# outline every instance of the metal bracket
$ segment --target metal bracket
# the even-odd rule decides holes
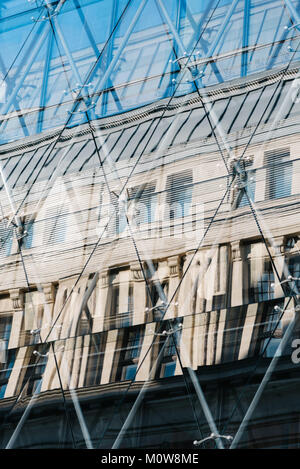
[[[96,106],[96,102],[92,101],[90,105],[86,105],[86,109],[80,109],[77,111],[68,111],[68,114],[73,115],[80,114],[84,114],[92,109],[94,109]],[[85,104],[86,104],[84,100],[85,99],[82,99]]]
[[[274,308],[275,311],[278,312],[282,313],[287,312],[292,312],[299,313],[300,311],[300,305],[296,305],[295,308],[291,309],[285,310],[277,305]]]
[[[48,353],[44,354],[42,354],[36,350],[34,350],[33,353],[33,355],[40,357],[38,358],[44,357],[48,357]]]
[[[291,282],[300,281],[300,278],[296,277],[294,277],[291,275],[289,275],[286,279],[282,281],[277,283],[278,284],[272,283],[270,284],[271,288],[275,288],[276,286],[285,284],[286,283]]]
[[[191,84],[195,82],[197,80],[202,78],[206,75],[205,74],[204,70],[199,70],[198,68],[200,64],[197,61],[197,57],[200,53],[201,52],[196,52],[193,56],[193,60],[190,60],[191,55],[188,55],[185,51],[184,55],[174,60],[170,59],[169,62],[174,64],[177,63],[181,66],[180,67],[182,72],[185,68],[190,72],[191,76],[191,79],[180,82],[177,82],[176,78],[172,79],[172,83],[184,84],[188,83]]]
[[[83,101],[86,107],[86,109],[80,109],[76,111],[68,111],[69,116],[70,115],[83,114],[95,108],[97,102],[91,101],[90,104],[89,104],[85,102],[92,98],[88,97],[82,97],[84,96],[79,97],[80,93],[83,89],[88,89],[93,87],[95,86],[91,83],[85,84],[76,83],[76,87],[70,90],[71,91],[65,90],[64,91],[65,94],[72,94],[74,100]]]
[[[37,22],[41,22],[46,21],[52,18],[53,17],[57,16],[58,12],[55,8],[50,5],[49,4],[47,0],[43,1],[43,0],[39,2],[39,5],[37,5],[37,0],[33,0],[39,8],[44,7],[42,6],[46,7],[48,11],[48,16],[44,15],[39,19],[37,19],[33,17],[31,17],[31,20],[37,23]],[[49,12],[52,10],[54,10],[53,14]],[[32,0],[28,0],[29,3],[32,3]]]
[[[233,439],[234,438],[230,435],[221,435],[213,433],[211,433],[211,435],[201,440],[194,440],[193,444],[195,445],[193,446],[199,446],[205,442],[209,440],[215,440],[219,438],[229,441],[232,441]]]
[[[179,324],[177,329],[173,329],[165,330],[161,333],[156,333],[156,332],[152,330],[151,332],[155,334],[153,335],[160,336],[169,336],[173,335],[173,334],[181,331],[183,326],[182,324]]]

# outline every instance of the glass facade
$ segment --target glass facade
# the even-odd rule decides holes
[[[0,333],[0,446],[4,449],[190,449],[299,448],[300,284],[299,165],[299,126],[300,2],[294,0],[8,0],[0,2]]]

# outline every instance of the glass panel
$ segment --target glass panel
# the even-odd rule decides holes
[[[299,448],[299,444],[300,268],[299,187],[299,102],[300,16],[297,0],[218,0],[214,1],[176,0],[13,0],[0,2],[0,292],[0,411],[2,448],[106,448],[137,448],[199,451],[206,448]]]

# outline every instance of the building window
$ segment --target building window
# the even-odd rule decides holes
[[[156,349],[157,356],[160,356],[159,362],[157,365],[156,374],[156,378],[161,378],[174,376],[176,367],[177,353],[177,349],[179,353],[179,345],[181,337],[182,329],[178,327],[179,323],[171,327],[175,330],[174,334],[164,336],[160,335],[159,338],[158,346],[154,349]],[[160,331],[165,330],[169,328],[167,323],[163,323],[160,328]]]
[[[257,310],[255,324],[252,333],[251,341],[249,347],[249,355],[256,355],[264,353],[263,357],[273,357],[281,340],[282,334],[282,327],[280,319],[282,314],[283,300],[278,300],[262,303],[257,306]]]
[[[117,380],[130,380],[134,379],[136,372],[141,349],[142,342],[143,338],[142,328],[138,327],[136,328],[124,329],[126,330],[122,331],[124,335],[123,338],[122,350],[121,350],[118,369],[117,376]]]
[[[169,282],[167,280],[161,282],[157,281],[152,281],[148,282],[148,289],[146,285],[146,297],[147,311],[152,311],[154,320],[156,319],[160,320],[164,313],[163,302],[167,302],[168,296]]]
[[[252,278],[252,281],[249,290],[249,299],[251,303],[253,303],[270,300],[274,298],[274,286],[273,288],[274,280],[274,273],[271,262],[269,260],[257,259],[251,259],[248,264],[249,268],[249,278]],[[257,274],[256,278],[253,278],[255,276],[252,274],[256,272],[255,265],[262,262],[263,264],[261,272]],[[253,272],[250,271],[253,270]]]
[[[226,316],[224,330],[222,349],[222,362],[229,362],[233,361],[238,360],[245,320],[246,317],[247,307],[240,306],[242,307],[236,307],[228,308],[226,312]],[[215,347],[213,352],[216,353]],[[206,345],[207,341],[208,337],[206,337]],[[214,337],[215,342],[217,337]],[[209,352],[206,350],[207,354]]]
[[[128,327],[132,325],[132,319],[134,308],[133,285],[129,285],[128,289],[127,306],[127,310],[125,311],[120,311],[118,315],[118,327]]]
[[[128,311],[131,315],[133,313],[134,309],[134,302],[133,289],[133,285],[129,285],[128,296]]]
[[[6,229],[6,225],[4,222],[0,223],[0,256],[3,257],[9,256],[11,252],[12,245],[14,233],[13,232],[13,228],[14,227],[10,226]]]
[[[112,285],[111,290],[111,301],[110,316],[113,317],[117,315],[119,311],[119,285]]]
[[[111,211],[113,211],[113,215],[110,222],[108,226],[108,231],[109,235],[114,236],[123,233],[127,226],[126,202],[122,203],[117,194],[112,191],[110,194],[111,198],[111,205],[112,203]],[[108,217],[112,216],[109,208]]]
[[[282,326],[279,320],[282,313],[280,309],[275,308],[273,304],[269,305],[266,305],[266,311],[263,319],[262,352],[264,349],[264,357],[273,357],[275,354],[282,337]],[[283,302],[277,302],[276,306],[283,307]]]
[[[290,160],[290,153],[289,149],[280,149],[276,150],[265,152],[265,163],[267,167],[266,198],[269,199],[275,199],[289,196],[291,195],[292,173],[292,163]]]
[[[27,368],[24,379],[23,384],[26,394],[27,395],[31,395],[35,393],[40,391],[41,384],[42,382],[43,376],[47,362],[47,357],[44,353],[40,356],[35,354],[33,348],[31,356],[30,361]]]
[[[2,316],[0,319],[0,398],[4,398],[5,393],[7,385],[10,375],[15,359],[15,351],[8,351],[8,345],[11,332],[12,322],[12,316]]]
[[[42,304],[42,300],[40,292],[36,291],[31,291],[27,292],[24,292],[24,329],[26,332],[25,340],[26,344],[31,344],[40,342],[40,333],[38,332],[41,327],[43,319],[44,311],[44,305]],[[36,330],[38,333],[33,334],[29,331]]]
[[[0,350],[2,351],[6,351],[7,350],[10,336],[12,324],[12,317],[11,315],[9,316],[0,316]]]
[[[130,193],[129,201],[135,200],[135,205],[134,220],[137,226],[142,224],[151,223],[155,220],[155,212],[157,195],[155,192],[155,184],[150,183],[143,186],[139,186],[129,189],[129,195]]]
[[[252,201],[254,201],[255,197],[256,181],[256,174],[255,170],[249,170],[245,172],[245,180],[243,181],[245,185],[245,189],[241,190],[239,196],[238,195],[237,207],[243,207],[249,205],[249,201],[248,198]],[[244,192],[247,191],[247,194]]]
[[[45,235],[44,240],[45,244],[56,244],[64,242],[66,237],[67,221],[67,214],[63,212],[63,206],[58,207],[52,207],[49,211],[47,218],[45,220]]]
[[[192,171],[184,171],[184,172],[168,176],[167,181],[167,201],[169,214],[169,218],[172,219],[180,218],[189,215],[192,201],[193,182]]]
[[[166,280],[161,282],[157,281],[148,282],[147,295],[147,307],[152,308],[150,307],[159,306],[163,303],[163,301],[161,297],[165,297],[167,302],[168,294],[168,281]]]
[[[4,398],[7,386],[15,361],[16,354],[16,350],[8,350],[6,354],[5,361],[0,360],[0,399]],[[2,355],[0,352],[0,356]]]
[[[29,221],[24,223],[24,232],[25,236],[22,239],[22,246],[24,249],[28,249],[32,247],[33,242],[34,226],[34,221],[32,220]]]
[[[86,371],[85,377],[84,386],[90,386],[99,385],[101,380],[101,376],[103,365],[105,346],[106,341],[105,334],[94,334],[90,336],[89,355],[88,355]]]
[[[300,277],[300,256],[294,256],[289,258],[288,262],[288,266],[289,274],[293,277],[299,279]],[[300,280],[295,280],[297,281],[290,282],[289,284],[295,291],[298,295],[300,292]],[[287,290],[290,291],[290,289]]]

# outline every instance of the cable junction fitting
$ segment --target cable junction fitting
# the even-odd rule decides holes
[[[17,236],[17,240],[20,240],[26,237],[27,237],[28,233],[29,232],[25,231],[21,234],[18,234]]]
[[[83,101],[86,107],[85,109],[80,109],[76,111],[68,111],[68,113],[69,115],[84,114],[89,111],[95,108],[96,106],[96,102],[92,100],[90,104],[85,102],[85,99],[81,97],[79,100],[79,98],[75,98],[74,101],[77,100]]]
[[[212,433],[211,434],[211,435],[201,440],[194,440],[193,445],[195,446],[199,446],[205,442],[209,440],[215,440],[219,438],[224,439],[228,441],[232,441],[233,439],[234,438],[230,435],[223,435]]]
[[[47,357],[48,355],[48,353],[44,354],[42,354],[36,350],[34,350],[33,353],[33,355],[40,357]]]
[[[174,333],[181,332],[183,326],[181,325],[183,324],[179,324],[177,329],[173,329],[165,330],[161,333],[157,333],[154,331],[153,330],[151,331],[154,335],[159,336],[170,336],[174,334]]]
[[[283,28],[285,31],[289,31],[295,28],[299,29],[297,28],[300,27],[300,23],[297,23],[290,26],[291,27],[287,26],[283,26],[285,27]]]
[[[71,90],[71,93],[79,93],[81,90],[86,89],[93,88],[94,85],[92,83],[84,84],[77,83],[75,87]],[[64,89],[64,93],[67,94],[70,92]]]
[[[182,81],[178,81],[174,78],[172,79],[172,83],[175,84],[181,85],[184,84],[191,84],[198,80],[199,79],[203,78],[205,75],[204,71],[202,70],[199,71],[197,68],[192,68],[194,69],[189,69],[190,72],[192,77],[191,79]]]
[[[31,335],[35,335],[39,334],[42,330],[49,329],[47,328],[52,326],[49,324],[44,324],[46,325],[40,328],[34,329],[33,328],[30,332]],[[55,328],[60,329],[62,328],[62,325],[55,325],[54,324],[53,329]]]
[[[147,312],[156,311],[158,310],[162,312],[165,312],[165,310],[168,305],[168,303],[167,302],[163,302],[159,305],[157,305],[150,308],[146,307],[144,311]],[[174,306],[178,306],[178,302],[170,303],[169,302],[169,306],[174,305]]]
[[[188,55],[187,52],[184,52],[184,55],[173,60],[169,60],[169,62],[174,64],[178,63],[182,71],[188,70],[191,74],[191,78],[187,80],[178,82],[175,78],[171,80],[173,84],[187,84],[185,83],[191,84],[197,80],[200,79],[205,76],[205,73],[203,69],[199,71],[199,63],[197,62],[198,58],[197,56],[200,55],[200,51],[199,51],[194,54],[193,53],[193,58],[191,61],[191,55]]]
[[[290,274],[287,278],[287,279],[284,280],[275,284],[274,282],[270,285],[272,289],[276,288],[276,286],[282,285],[286,283],[291,282],[300,281],[300,278],[296,277],[294,277],[291,275]]]
[[[43,15],[41,18],[37,19],[33,17],[31,17],[31,19],[32,21],[37,23],[38,22],[46,21],[54,17],[55,15],[56,17],[58,13],[57,9],[54,8],[54,6],[50,5],[48,0],[42,1],[39,2],[39,5],[37,5],[37,1],[35,0],[34,0],[38,8],[45,7],[47,8],[48,14],[49,15]],[[31,3],[31,0],[28,0],[29,3]],[[54,11],[51,13],[49,12]]]
[[[81,91],[85,89],[93,88],[94,85],[91,83],[86,84],[76,83],[76,86],[69,91],[70,90],[64,90],[64,94],[71,94],[74,102],[77,101],[81,101],[85,104],[86,108],[84,109],[79,109],[76,111],[68,111],[69,116],[70,115],[83,114],[95,108],[96,104],[96,102],[94,101],[90,101],[91,97],[87,96],[80,96]]]
[[[277,305],[274,308],[275,311],[278,312],[282,313],[287,312],[294,312],[299,313],[300,311],[300,305],[296,305],[295,308],[291,309],[289,309],[285,310]]]

